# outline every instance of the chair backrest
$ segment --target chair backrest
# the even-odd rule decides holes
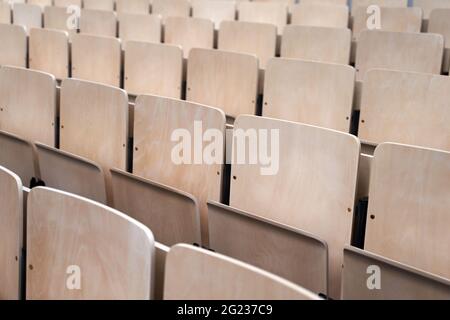
[[[450,2],[446,0],[413,0],[413,6],[422,8],[424,15],[424,19],[429,19],[430,17],[431,12],[435,9],[450,8]]]
[[[366,74],[363,87],[359,131],[359,136],[363,141],[378,144],[384,142],[393,142],[416,145],[450,151],[450,131],[448,127],[448,121],[450,121],[450,111],[448,107],[448,102],[450,98],[450,78],[446,76],[385,70],[371,70]]]
[[[41,29],[33,28],[30,30],[29,41],[29,68],[47,72],[54,75],[58,79],[63,79],[69,77],[69,37],[66,31],[59,30]]]
[[[315,235],[326,241],[329,249],[329,292],[331,297],[335,298],[339,297],[340,278],[342,261],[342,250],[345,244],[350,244],[360,148],[359,140],[352,135],[331,130],[292,122],[252,116],[240,116],[234,124],[233,153],[231,175],[230,206],[243,210]],[[259,144],[260,159],[247,158],[247,154]],[[264,151],[264,146],[272,149]],[[268,159],[269,151],[272,158]]]
[[[0,284],[0,300],[19,300],[21,288],[20,282],[21,274],[21,264],[22,258],[24,221],[23,204],[22,183],[19,177],[14,173],[0,166],[0,241]]]
[[[11,12],[11,6],[9,3],[1,2],[0,5],[0,23],[3,24],[11,24],[11,17],[12,19]]]
[[[216,202],[208,202],[208,216],[210,236],[209,247],[217,252],[250,264],[275,274],[318,294],[328,294],[328,255],[326,243],[315,237],[301,231],[257,216]]]
[[[240,114],[255,114],[256,110],[256,101],[258,85],[258,60],[256,56],[245,54],[215,50],[201,49],[193,48],[189,57],[187,80],[187,100],[211,106],[220,108],[229,116],[236,117]]]
[[[189,0],[152,0],[152,13],[155,14],[160,15],[164,20],[168,17],[189,17],[190,13],[190,4]]]
[[[332,64],[292,59],[275,58],[269,61],[265,76],[263,116],[299,122],[346,132],[350,130],[354,90],[355,72],[353,67],[346,65]]]
[[[289,25],[285,27],[281,44],[281,57],[324,62],[344,64],[349,64],[351,48],[351,30],[344,28],[336,28],[307,26]]]
[[[77,34],[72,37],[72,44],[71,48],[72,56],[72,77],[85,80],[93,81],[113,86],[120,87],[121,81],[121,44],[120,40],[112,37],[107,37],[82,34]],[[86,52],[90,53],[88,56]]]
[[[125,49],[124,78],[124,87],[127,92],[134,95],[145,94],[150,94],[175,98],[181,98],[183,74],[183,52],[181,48],[177,46],[162,44],[141,42],[129,41]]]
[[[208,19],[183,17],[167,17],[165,21],[164,38],[165,43],[176,45],[180,45],[183,49],[184,58],[188,58],[191,48],[200,48],[213,49],[214,43],[214,25],[212,21]]]
[[[138,14],[145,14],[145,15],[149,14],[150,10],[150,0],[116,0],[116,11],[117,13]]]
[[[166,259],[164,299],[169,300],[200,300],[205,299],[212,300],[216,299],[225,300],[317,300],[318,296],[286,280],[240,261],[202,249],[187,245],[181,244],[171,248]]]
[[[80,8],[82,7],[82,0],[54,0],[54,6],[59,7],[63,7],[76,6]]]
[[[251,22],[268,23],[276,25],[278,30],[278,34],[282,34],[284,28],[287,23],[288,13],[288,9],[287,4],[278,2],[238,2],[238,20],[241,21]]]
[[[347,300],[450,300],[450,280],[442,278],[385,258],[363,250],[348,246],[344,250],[344,262],[342,288],[342,299]],[[379,282],[374,281],[372,282],[369,278],[374,276],[379,276]],[[368,287],[369,282],[373,287]]]
[[[219,141],[215,144],[215,157],[206,149],[204,158],[200,148],[212,147],[207,141],[203,141],[199,147],[197,140],[195,149],[191,149],[191,141],[185,141],[187,134],[192,138],[199,139],[199,130],[207,134],[214,134],[217,139],[223,139],[225,132],[225,114],[217,109],[184,101],[154,96],[139,96],[136,101],[134,117],[134,134],[133,173],[144,178],[175,188],[193,195],[198,201],[200,209],[203,240],[207,239],[207,210],[206,203],[209,199],[219,201],[221,196],[221,187],[224,153],[224,144]]]
[[[410,71],[437,74],[439,75],[442,67],[444,44],[443,35],[431,34],[395,32],[367,30],[360,33],[356,56],[356,76],[357,80],[362,81],[367,71],[376,68],[380,68],[404,71]]]
[[[349,8],[345,5],[316,4],[305,4],[301,3],[292,7],[291,15],[291,23],[294,25],[315,26],[341,28],[347,28],[349,23]]]
[[[27,4],[23,3],[13,3],[13,24],[18,25],[24,26],[28,33],[30,28],[42,28],[42,7],[38,5]]]
[[[302,0],[301,3],[308,4],[320,4],[337,5],[347,5],[348,1],[349,0]]]
[[[31,141],[38,141],[53,146],[55,145],[56,121],[56,81],[53,75],[37,71],[20,68],[3,66],[0,70],[0,130],[6,131],[19,136],[24,139]]]
[[[218,0],[214,1],[206,0],[191,0],[192,6],[192,17],[197,18],[209,19],[213,21],[215,26],[215,29],[219,29],[221,21],[230,21],[235,20],[236,14],[236,2],[228,0]]]
[[[0,47],[0,66],[7,65],[15,66],[20,67],[27,67],[27,36],[25,28],[22,26],[4,24],[0,24],[0,41],[2,44]]]
[[[36,146],[39,163],[41,180],[45,183],[45,186],[72,193],[105,204],[107,203],[106,195],[105,178],[103,171],[98,165],[93,162],[70,153],[37,143]]]
[[[161,19],[158,15],[130,14],[126,13],[122,13],[118,15],[119,28],[118,31],[119,38],[121,39],[123,48],[125,50],[127,41],[139,41],[159,43],[161,42],[162,30]]]
[[[116,37],[117,33],[117,17],[115,13],[111,11],[97,10],[83,9],[79,20],[80,26],[80,33],[95,35],[103,36]]]
[[[445,40],[444,42],[446,48],[450,48],[450,8],[443,8],[445,9],[436,9],[432,11],[429,18],[428,31],[430,33],[435,33],[443,35]],[[448,6],[450,7],[450,1]]]
[[[219,33],[218,46],[218,50],[231,51],[252,54],[257,56],[259,60],[259,67],[265,70],[268,60],[275,56],[277,43],[277,29],[275,25],[263,23],[257,23],[237,21],[225,21],[221,23]]]
[[[120,212],[90,200],[61,191],[41,187],[32,189],[28,197],[27,219],[28,223],[27,234],[27,300],[36,300],[129,299],[151,299],[153,288],[154,240],[151,231],[146,227]]]
[[[354,16],[359,7],[364,7],[366,11],[368,7],[374,5],[374,6],[383,7],[401,7],[405,8],[408,7],[408,0],[352,0],[352,4],[351,15]]]
[[[29,4],[33,4],[38,5],[42,7],[48,6],[52,6],[52,4],[53,0],[27,0],[26,2]]]
[[[450,189],[448,183],[448,179],[450,175],[450,153],[436,150],[396,144],[388,143],[379,145],[375,151],[370,184],[368,214],[365,239],[365,250],[445,278],[450,279],[450,252],[449,248],[450,238],[448,231],[450,224]]]
[[[83,5],[84,9],[95,10],[114,11],[115,0],[83,0]]]
[[[111,169],[114,206],[116,209],[139,221],[151,229],[157,241],[165,245],[170,246],[180,243],[201,244],[200,215],[198,203],[194,197],[186,193],[167,186],[150,181],[117,169]]]
[[[79,24],[78,17],[75,11],[71,11],[64,7],[51,6],[47,6],[44,10],[44,27],[47,29],[55,29],[59,30],[68,31],[70,39],[71,39],[75,33],[76,35]],[[81,12],[81,9],[78,10]]]

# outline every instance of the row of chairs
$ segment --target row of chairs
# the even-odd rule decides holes
[[[386,268],[400,275],[393,278],[412,280],[415,286],[427,279],[427,286],[439,286],[431,278],[411,269],[416,268],[438,276],[440,285],[448,289],[448,239],[445,231],[449,224],[446,213],[448,205],[445,180],[448,175],[448,152],[389,143],[379,145],[372,160],[371,178],[366,182],[358,178],[362,166],[360,140],[349,134],[303,124],[247,115],[238,117],[234,125],[234,133],[275,129],[279,131],[279,159],[277,175],[260,175],[261,169],[267,169],[267,163],[243,164],[232,161],[229,181],[223,163],[187,163],[179,165],[173,162],[173,149],[178,143],[171,138],[174,130],[182,128],[196,137],[196,122],[201,121],[203,130],[213,129],[225,138],[225,114],[220,110],[190,102],[154,96],[138,96],[132,112],[133,141],[128,142],[129,120],[127,93],[120,89],[74,79],[62,81],[59,110],[59,150],[53,148],[55,138],[45,142],[42,135],[55,136],[56,108],[44,122],[43,86],[37,84],[37,77],[52,79],[49,75],[29,70],[3,67],[0,72],[9,72],[7,79],[18,79],[0,94],[22,101],[23,114],[0,122],[0,129],[21,136],[1,135],[2,158],[0,164],[18,173],[31,172],[31,177],[50,186],[106,203],[143,223],[152,230],[157,240],[169,246],[181,242],[199,244],[273,272],[318,294],[339,298],[346,270],[343,252],[372,261],[378,257],[347,247],[360,231],[355,222],[358,185],[366,183],[369,197],[367,226],[361,228],[366,232],[365,248],[372,253],[385,257]],[[348,294],[393,297],[399,292],[373,292],[363,289],[367,279],[348,277],[356,283],[349,285]],[[405,296],[424,297],[425,290],[405,290]],[[240,142],[234,135],[230,143],[234,159]],[[35,95],[27,101],[23,95],[34,87]],[[223,145],[216,156],[223,160],[226,151]],[[229,200],[223,195],[227,180],[229,184]],[[127,159],[128,143],[133,154]],[[56,97],[50,93],[47,99],[54,102]],[[21,177],[23,181],[29,181],[30,175]],[[32,102],[40,106],[33,111]],[[245,145],[247,155],[252,146]],[[6,113],[19,109],[17,105]],[[35,79],[33,85],[26,77]],[[204,149],[209,143],[202,141]],[[428,187],[422,188],[425,179]],[[229,203],[230,208],[219,203]]]

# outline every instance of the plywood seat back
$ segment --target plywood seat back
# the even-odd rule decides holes
[[[96,10],[110,11],[114,11],[115,0],[83,0],[83,4],[85,9]]]
[[[352,0],[352,4],[351,15],[354,16],[359,7],[363,7],[367,10],[368,7],[373,5],[384,8],[383,7],[405,8],[408,7],[408,0]]]
[[[298,5],[293,6],[291,19],[291,23],[294,25],[315,26],[341,28],[347,28],[349,19],[349,8],[345,5],[317,4],[305,4],[301,3]]]
[[[191,0],[192,6],[192,17],[197,18],[211,19],[214,23],[215,29],[219,29],[221,21],[230,21],[235,20],[236,12],[236,1],[222,0],[213,1],[205,0]]]
[[[78,18],[76,14],[82,10],[80,9],[77,10],[73,8],[69,9],[64,7],[54,6],[48,6],[44,8],[44,28],[49,29],[53,29],[67,31],[69,34],[69,38],[72,39],[73,35],[77,33],[77,30],[79,26],[79,22]]]
[[[0,48],[0,66],[8,65],[13,66],[22,67],[26,67],[27,63],[27,35],[24,27],[22,26],[4,24],[0,24],[0,41],[2,45]]]
[[[116,12],[118,13],[139,14],[147,15],[150,11],[150,0],[116,0]]]
[[[161,43],[161,29],[162,31],[161,18],[156,15],[132,14],[126,13],[122,13],[118,15],[119,29],[119,37],[122,41],[122,45],[124,50],[126,49],[126,43],[129,41],[139,41]]]
[[[164,20],[168,17],[189,17],[190,13],[190,2],[187,0],[152,0],[152,14],[156,14],[161,16]]]
[[[54,6],[57,7],[63,7],[76,6],[80,8],[82,7],[82,0],[54,0]]]
[[[3,24],[11,24],[11,17],[12,19],[11,10],[11,6],[9,3],[5,3],[3,2],[1,3],[0,4],[0,23]]]
[[[13,24],[18,25],[24,26],[28,33],[31,28],[42,28],[42,7],[38,5],[29,4],[21,3],[13,3]]]
[[[112,37],[116,37],[117,33],[117,17],[115,13],[111,11],[84,9],[83,9],[79,20],[80,22],[80,33],[90,34],[95,35]]]
[[[287,23],[288,12],[288,8],[287,4],[280,2],[250,2],[244,1],[238,3],[238,20],[241,21],[252,22],[267,23],[276,25],[278,30],[278,34],[282,34],[284,28]]]
[[[415,7],[419,7],[423,10],[424,16],[424,20],[428,20],[430,18],[431,12],[435,9],[441,9],[445,8],[446,9],[450,8],[450,3],[446,0],[413,0],[413,6]]]

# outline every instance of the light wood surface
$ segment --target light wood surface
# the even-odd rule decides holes
[[[182,46],[183,50],[184,58],[188,58],[191,48],[201,48],[212,49],[214,44],[214,25],[212,21],[208,19],[181,17],[167,17],[165,21],[164,42],[170,44]]]
[[[80,33],[102,36],[116,37],[117,29],[117,17],[115,13],[111,11],[98,10],[94,10],[82,9],[80,19],[79,21],[80,25]]]
[[[154,96],[139,96],[136,101],[134,127],[133,173],[144,178],[166,185],[191,194],[197,199],[200,210],[203,243],[207,238],[207,211],[206,202],[211,199],[220,202],[223,161],[219,163],[208,164],[203,161],[196,161],[200,164],[194,163],[194,149],[191,150],[191,164],[187,163],[177,164],[172,158],[172,151],[181,141],[171,139],[174,130],[187,130],[193,138],[198,129],[194,129],[196,120],[201,122],[203,132],[209,129],[214,129],[224,136],[225,126],[225,114],[217,109],[183,101]],[[218,157],[224,160],[224,149],[215,151],[219,152]],[[203,142],[201,146],[206,147],[211,143]],[[195,146],[191,142],[191,149]]]
[[[289,25],[285,27],[281,44],[281,57],[287,58],[291,58],[343,64],[349,64],[351,45],[351,30],[344,28],[335,28],[323,27],[305,26]]]
[[[267,167],[260,164],[232,164],[231,175],[230,205],[274,221],[311,233],[327,242],[329,250],[329,293],[332,298],[339,298],[343,246],[350,243],[357,179],[360,144],[357,138],[348,134],[292,122],[252,116],[241,116],[236,120],[234,128],[244,130],[253,129],[258,131],[262,129],[269,130],[267,135],[272,136],[272,130],[278,130],[279,138],[279,170],[272,175],[261,175],[261,168]],[[236,142],[233,146],[233,159],[236,163]],[[249,152],[248,142],[244,149]],[[271,144],[277,144],[275,139]]]
[[[28,34],[30,28],[42,28],[42,7],[38,5],[34,5],[22,3],[14,3],[13,6],[13,24],[18,25],[24,26]]]
[[[11,20],[12,16],[11,11],[11,7],[9,3],[5,3],[3,2],[1,3],[0,4],[0,23],[3,24],[11,24]]]
[[[361,32],[357,49],[356,60],[357,80],[361,81],[368,70],[376,68],[382,68],[403,71],[410,71],[427,73],[440,74],[442,65],[444,45],[443,35],[414,33],[367,30]]]
[[[116,0],[116,12],[119,13],[140,14],[146,15],[149,14],[150,10],[150,5],[151,1],[149,0]]]
[[[357,195],[356,199],[359,200],[365,197],[369,197],[369,190],[370,182],[371,168],[373,159],[373,155],[369,155],[362,152],[360,156],[358,175],[358,180]],[[363,145],[362,148],[363,150]]]
[[[317,300],[317,296],[302,288],[274,275],[234,259],[191,246],[185,245],[176,245],[170,249],[166,259],[165,282],[164,299],[169,300],[267,300]]]
[[[215,50],[201,49],[192,49],[189,58],[187,81],[187,100],[211,106],[220,108],[229,116],[236,117],[240,114],[255,114],[256,110],[256,100],[258,85],[258,59],[254,56],[245,54]]]
[[[224,0],[218,0],[214,1],[206,0],[191,0],[192,8],[192,17],[197,18],[211,19],[215,25],[215,29],[219,29],[220,25],[222,21],[230,21],[235,20],[236,14],[236,1]]]
[[[129,93],[134,95],[145,94],[151,94],[175,98],[181,98],[182,83],[183,75],[183,52],[180,47],[166,44],[158,44],[130,41],[127,45],[125,53],[124,73],[125,90]]]
[[[448,105],[450,90],[450,78],[446,76],[384,70],[373,70],[367,73],[364,83],[359,128],[359,137],[365,141],[376,144],[384,142],[393,142],[424,146],[450,151],[450,132],[448,126],[450,119],[450,112]]]
[[[170,17],[189,17],[190,13],[190,2],[187,0],[152,0],[152,13],[159,15],[165,20],[165,18]]]
[[[277,275],[301,286],[317,294],[321,293],[327,295],[328,291],[328,255],[326,243],[315,237],[301,231],[257,216],[216,202],[208,202],[208,212],[210,239],[209,247],[217,252],[250,264]]]
[[[118,210],[139,221],[151,229],[157,241],[165,245],[170,246],[180,243],[201,244],[200,221],[200,216],[198,202],[194,197],[186,193],[164,185],[153,182],[125,172],[120,170],[113,169],[111,171],[114,203],[114,207]]]
[[[54,6],[47,6],[44,10],[44,27],[47,29],[54,29],[66,31],[69,33],[69,38],[72,39],[73,35],[77,33],[77,29],[70,29],[67,24],[68,20],[73,13],[71,11],[67,12],[67,8]]]
[[[337,5],[347,5],[348,1],[346,0],[302,0],[301,2],[304,4],[320,4]]]
[[[26,67],[27,61],[27,35],[24,27],[22,26],[4,24],[0,24],[0,41],[2,44],[0,48],[0,66],[5,65],[21,67]]]
[[[163,300],[164,290],[164,285],[165,263],[166,257],[170,249],[170,248],[159,243],[155,241],[155,264],[154,268],[155,272],[154,281],[154,293],[155,291],[154,298],[156,300]]]
[[[126,45],[128,41],[139,41],[161,43],[162,31],[161,18],[156,15],[132,14],[122,13],[118,15],[119,29],[119,37],[122,41],[122,46],[125,51]]]
[[[93,81],[117,87],[120,87],[121,77],[121,44],[120,40],[115,38],[98,36],[83,34],[75,34],[72,39],[71,53],[72,61],[72,77],[85,80]]]
[[[429,19],[432,11],[435,9],[442,8],[450,8],[450,2],[447,0],[413,0],[413,4],[414,6],[422,8],[424,15],[424,19]]]
[[[443,69],[444,72],[448,72],[450,67],[450,8],[447,9],[434,9],[431,14],[429,18],[428,28],[428,32],[431,33],[441,34],[444,38],[444,43],[445,47]],[[450,7],[450,1],[448,6]]]
[[[30,30],[29,43],[29,68],[42,71],[55,75],[54,76],[58,79],[63,79],[69,77],[69,42],[68,33],[64,31],[59,30],[39,29],[33,28]]]
[[[379,145],[375,151],[369,194],[368,218],[366,229],[365,246],[366,250],[425,271],[450,279],[450,235],[448,231],[450,224],[450,189],[448,177],[450,176],[450,153],[446,152],[403,145],[386,143]]]
[[[408,0],[352,0],[352,6],[351,15],[354,16],[356,11],[358,7],[362,7],[366,8],[372,5],[375,5],[381,7],[401,7],[406,8],[408,5]]]
[[[73,5],[78,6],[80,9],[82,6],[82,0],[54,0],[54,5],[57,7],[69,7],[67,6]]]
[[[0,166],[0,233],[1,237],[0,246],[0,300],[19,300],[21,287],[20,284],[20,262],[22,257],[23,239],[23,230],[24,222],[23,205],[22,184],[19,177],[12,172]]]
[[[87,199],[63,192],[46,188],[34,188],[28,196],[27,253],[27,290],[26,295],[28,300],[63,300],[132,299],[149,300],[153,290],[154,242],[151,230],[120,212]],[[67,285],[70,275],[67,271],[70,266],[79,266],[82,288],[70,290]]]
[[[301,3],[292,7],[291,20],[291,24],[296,25],[329,27],[340,28],[347,28],[349,19],[349,8],[345,5],[316,4],[303,4]]]
[[[288,12],[288,8],[286,4],[281,3],[277,2],[238,2],[238,20],[241,21],[252,22],[267,23],[276,25],[278,30],[278,34],[282,34],[284,28],[287,23]]]
[[[299,122],[337,130],[349,133],[351,121],[355,74],[354,68],[344,65],[330,64],[292,59],[275,58],[269,61],[265,76],[263,116]]]
[[[33,4],[41,6],[41,7],[50,6],[53,4],[53,0],[27,0],[28,5],[29,4]]]
[[[29,141],[37,141],[54,146],[55,142],[56,100],[56,80],[52,75],[38,71],[34,71],[21,68],[3,66],[0,70],[0,130],[9,132]]]
[[[83,5],[84,9],[97,10],[110,11],[114,11],[115,0],[83,0]]]
[[[277,41],[277,29],[275,25],[263,23],[257,23],[237,21],[225,21],[221,23],[219,32],[218,47],[219,50],[246,53],[258,56],[260,69],[265,69],[268,61],[270,58],[275,57]]]

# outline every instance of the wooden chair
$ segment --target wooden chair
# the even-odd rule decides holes
[[[72,39],[73,35],[77,33],[79,25],[79,17],[76,17],[76,11],[71,11],[64,7],[52,6],[47,6],[44,10],[44,28],[49,29],[53,29],[60,30],[68,32],[70,41]],[[73,23],[68,25],[68,21],[70,21]]]
[[[40,187],[32,189],[28,197],[27,223],[27,259],[26,296],[27,300],[58,300],[137,299],[148,300],[153,296],[153,268],[155,251],[153,235],[149,229],[120,212],[90,200],[61,191]],[[81,277],[80,288],[75,280],[77,276]]]
[[[11,21],[12,16],[11,9],[11,5],[8,3],[1,2],[0,5],[0,23],[3,24],[11,24],[12,20]]]
[[[168,246],[170,246],[180,243],[201,244],[200,219],[200,215],[198,201],[192,196],[182,191],[138,177],[120,170],[112,169],[111,171],[114,205],[116,209],[139,221],[151,229],[157,241]]]
[[[219,29],[220,25],[222,21],[230,21],[235,20],[236,14],[236,1],[222,0],[213,1],[207,0],[191,0],[192,6],[192,16],[195,18],[199,18],[208,19],[212,20],[215,26],[215,29]]]
[[[356,13],[359,7],[363,7],[367,10],[368,6],[374,5],[382,8],[385,7],[391,7],[404,8],[408,7],[408,0],[352,0],[352,5],[351,14],[352,18]]]
[[[357,138],[349,134],[292,122],[252,116],[239,116],[234,125],[233,153],[231,175],[230,206],[312,234],[327,242],[329,253],[329,296],[337,299],[340,295],[340,286],[343,246],[350,243],[355,200],[360,144]],[[259,159],[253,160],[239,157],[245,156],[256,143],[260,145],[267,143],[271,149],[272,159]],[[248,134],[251,140],[251,132],[255,132],[252,144],[246,143]],[[261,134],[261,130],[265,130],[265,135]]]
[[[149,0],[116,0],[116,11],[119,15],[119,13],[132,14],[142,14],[146,15],[149,14],[150,10],[150,5],[151,1]]]
[[[124,13],[118,14],[119,30],[119,37],[122,41],[122,45],[124,50],[126,50],[126,45],[128,41],[136,41],[149,42],[160,43],[162,35],[162,29],[161,18],[156,15],[132,14]]]
[[[77,34],[73,36],[71,49],[72,55],[72,77],[85,80],[93,81],[113,86],[120,87],[121,83],[121,44],[120,40],[115,38],[82,34]],[[88,56],[86,52],[90,53]]]
[[[82,0],[53,0],[54,2],[54,6],[59,7],[63,7],[76,6],[80,8],[82,7]]]
[[[2,44],[0,48],[0,66],[7,65],[21,67],[27,67],[27,36],[25,28],[22,26],[4,24],[0,24],[0,41]]]
[[[189,58],[187,77],[187,100],[222,109],[229,117],[236,117],[240,114],[255,114],[256,110],[256,101],[258,85],[258,59],[254,56],[246,54],[215,50],[201,49],[194,48],[191,51]]]
[[[429,19],[431,14],[434,9],[450,9],[450,3],[446,0],[413,0],[413,6],[416,7],[420,7],[423,11],[423,31],[427,31],[428,29],[428,25]]]
[[[115,37],[117,36],[117,17],[115,13],[111,11],[82,9],[79,21],[80,21],[80,33],[102,36]]]
[[[287,4],[283,3],[271,2],[238,2],[238,20],[241,21],[251,22],[266,23],[273,24],[277,26],[278,34],[282,34],[284,28],[287,23],[288,13],[288,9]]]
[[[306,4],[319,4],[336,5],[347,5],[348,1],[346,0],[302,0],[301,3]]]
[[[318,294],[328,295],[328,255],[326,243],[316,237],[301,231],[228,206],[215,202],[208,202],[208,216],[210,236],[209,247],[217,252],[250,264],[277,275]]]
[[[183,71],[183,52],[181,48],[177,46],[162,44],[129,41],[125,49],[124,75],[124,89],[131,95],[150,94],[175,98],[181,98]]]
[[[152,0],[152,13],[161,16],[164,21],[168,17],[190,17],[190,2],[187,0]]]
[[[317,4],[305,4],[301,3],[292,7],[291,16],[291,24],[295,25],[312,26],[324,27],[341,28],[347,28],[349,23],[349,8],[345,5]]]
[[[13,16],[13,24],[18,25],[24,26],[28,35],[30,28],[42,28],[42,7],[38,5],[27,4],[23,3],[14,3],[12,12]]]
[[[450,68],[450,12],[450,8],[448,9],[436,9],[431,12],[429,19],[428,28],[428,32],[431,33],[441,34],[444,38],[444,46],[445,44],[444,54],[443,69],[441,70],[445,73],[448,73]]]
[[[165,23],[164,42],[168,44],[178,45],[183,48],[183,56],[187,59],[192,48],[200,48],[213,49],[214,43],[214,25],[212,21],[208,19],[181,17],[166,17]]]
[[[49,145],[54,146],[56,141],[56,128],[55,126],[57,113],[56,100],[56,81],[54,76],[46,73],[20,68],[3,66],[0,70],[0,130],[9,132],[29,141],[38,141]]]
[[[285,59],[275,58],[270,61],[266,70],[264,92],[263,116],[299,122],[346,132],[350,131],[354,89],[355,71],[351,66],[290,59]]]
[[[43,9],[46,6],[52,6],[52,4],[53,0],[27,0],[27,3],[30,4],[38,5],[42,7]]]
[[[84,9],[93,10],[113,11],[114,11],[115,1],[116,0],[83,0],[83,5]]]

